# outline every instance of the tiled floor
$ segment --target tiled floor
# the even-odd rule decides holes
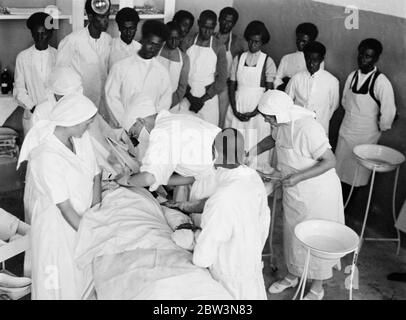
[[[394,243],[366,242],[361,253],[358,263],[359,275],[359,289],[353,291],[353,298],[356,300],[406,299],[406,283],[388,281],[386,277],[389,272],[406,271],[406,250],[402,249],[398,257],[395,253],[396,249]],[[274,281],[283,277],[286,272],[286,268],[284,264],[282,244],[282,215],[280,202],[278,202],[275,224],[274,247],[275,257],[274,261],[277,267],[277,272],[272,271],[269,262],[269,258],[264,258],[265,262],[264,275],[267,288]],[[349,291],[345,289],[345,278],[349,276],[343,272],[344,267],[350,264],[353,257],[349,255],[342,259],[342,271],[336,271],[335,269],[333,278],[325,282],[325,299],[337,300],[348,299]],[[22,190],[0,195],[0,207],[14,214],[20,218],[23,218]],[[23,256],[21,255],[8,261],[7,265],[7,269],[18,274],[22,274],[22,266]],[[268,295],[269,300],[288,300],[292,298],[296,289],[289,289],[278,295]],[[358,215],[352,215],[356,217],[356,220],[350,216],[346,216],[346,223],[358,233],[360,229],[360,225]],[[263,251],[268,252],[268,246]]]

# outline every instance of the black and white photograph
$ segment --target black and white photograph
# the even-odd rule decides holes
[[[273,303],[259,300],[406,300],[406,0],[0,0],[0,300],[125,300],[150,301],[138,307],[147,319],[239,317],[258,320],[259,308],[267,310]]]

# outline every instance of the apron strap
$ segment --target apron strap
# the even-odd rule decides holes
[[[179,55],[181,65],[183,66],[183,59],[181,50],[178,48],[177,48]]]
[[[164,42],[160,50],[159,51],[159,52],[157,56],[161,56],[161,54],[166,43],[167,42]]]
[[[231,47],[232,39],[232,34],[230,31],[230,37],[228,45],[228,51],[232,52],[231,51]]]

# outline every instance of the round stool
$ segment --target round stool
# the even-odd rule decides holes
[[[364,218],[360,236],[360,243],[356,259],[358,258],[362,246],[363,240],[370,241],[392,241],[397,242],[397,254],[399,254],[401,239],[399,230],[396,229],[397,234],[396,238],[364,238],[364,234],[368,217],[371,200],[375,178],[376,172],[390,172],[396,170],[394,184],[392,200],[392,214],[395,224],[396,222],[396,209],[395,205],[396,195],[400,165],[405,161],[404,155],[398,151],[385,146],[373,144],[365,144],[356,146],[353,151],[358,163],[354,177],[350,193],[346,201],[344,208],[346,208],[350,200],[359,171],[359,167],[362,166],[372,171],[372,175],[366,209],[364,214]]]
[[[352,296],[353,280],[356,260],[355,260],[356,252],[360,242],[357,234],[351,229],[343,224],[332,221],[317,219],[311,219],[300,223],[295,227],[294,232],[296,237],[307,250],[306,260],[302,275],[296,292],[293,298],[294,301],[301,290],[300,299],[302,301],[310,263],[311,256],[326,260],[337,260],[354,251],[354,256],[350,278],[350,292],[349,299],[352,300]]]

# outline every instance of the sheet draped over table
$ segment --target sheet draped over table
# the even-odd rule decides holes
[[[192,265],[192,253],[177,246],[170,238],[173,231],[166,220],[162,209],[158,203],[147,190],[140,188],[127,189],[120,188],[105,195],[100,210],[91,210],[84,215],[78,233],[76,253],[77,262],[88,276],[87,283],[93,283],[98,299],[169,299],[173,300],[202,299],[231,299],[226,290],[212,278],[208,270]]]

